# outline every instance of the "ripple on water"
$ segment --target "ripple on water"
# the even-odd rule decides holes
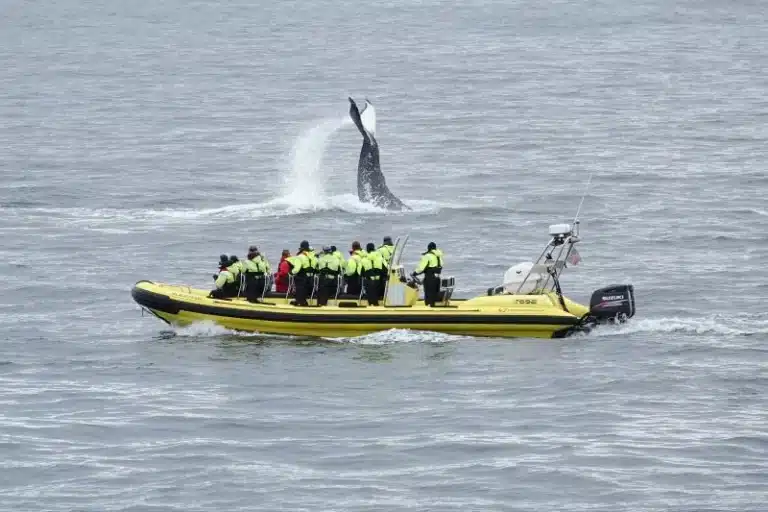
[[[590,4],[590,16],[573,16],[581,6],[564,0],[537,9],[506,2],[461,2],[446,9],[426,3],[173,2],[59,2],[25,2],[0,30],[2,99],[0,103],[0,271],[5,285],[0,307],[0,510],[170,511],[250,510],[281,511],[731,510],[764,512],[768,482],[765,363],[768,322],[765,311],[766,128],[762,116],[766,38],[763,5],[753,2],[679,4],[682,17],[660,17],[657,2]],[[511,264],[538,256],[551,223],[572,221],[589,175],[593,180],[581,210],[582,262],[562,279],[568,294],[588,300],[590,291],[614,282],[635,283],[639,310],[632,322],[564,340],[485,340],[400,330],[341,340],[246,334],[204,324],[173,330],[152,317],[143,317],[129,296],[132,284],[144,278],[208,286],[220,253],[241,255],[256,243],[275,265],[282,248],[294,250],[300,240],[339,245],[410,234],[404,262],[413,267],[427,241],[438,242],[463,294],[485,293]],[[395,214],[359,203],[354,191],[361,135],[348,123],[346,95],[371,98],[378,110],[377,138],[387,185],[414,210]]]

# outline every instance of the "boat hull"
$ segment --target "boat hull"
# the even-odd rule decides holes
[[[327,337],[353,337],[391,329],[407,329],[468,336],[514,338],[520,337],[547,338],[563,337],[573,332],[586,310],[583,306],[567,301],[569,311],[564,310],[548,295],[522,299],[512,296],[490,297],[453,301],[446,307],[425,307],[422,302],[412,306],[367,306],[364,301],[330,301],[327,306],[293,306],[283,297],[268,298],[264,303],[250,303],[242,299],[215,299],[207,297],[207,291],[181,286],[139,281],[132,290],[133,299],[142,307],[169,324],[179,326],[208,321],[233,330],[274,334]]]

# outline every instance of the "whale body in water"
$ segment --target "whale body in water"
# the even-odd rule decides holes
[[[361,112],[354,101],[350,96],[350,116],[363,137],[363,142],[358,163],[357,186],[359,201],[389,210],[410,210],[410,208],[406,205],[390,191],[380,167],[379,152],[379,147],[375,138],[376,120],[375,108],[367,99]]]

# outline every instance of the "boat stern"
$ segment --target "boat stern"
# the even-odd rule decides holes
[[[596,290],[592,295],[588,311],[583,315],[578,325],[563,334],[567,335],[575,332],[588,332],[598,325],[615,324],[625,323],[635,315],[635,307],[634,286],[630,284],[618,284]]]

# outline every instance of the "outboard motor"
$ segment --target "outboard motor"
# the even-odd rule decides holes
[[[634,289],[633,285],[613,285],[593,292],[590,302],[590,309],[589,316],[595,323],[603,323],[613,321],[622,322],[632,317],[635,313],[635,308]]]

